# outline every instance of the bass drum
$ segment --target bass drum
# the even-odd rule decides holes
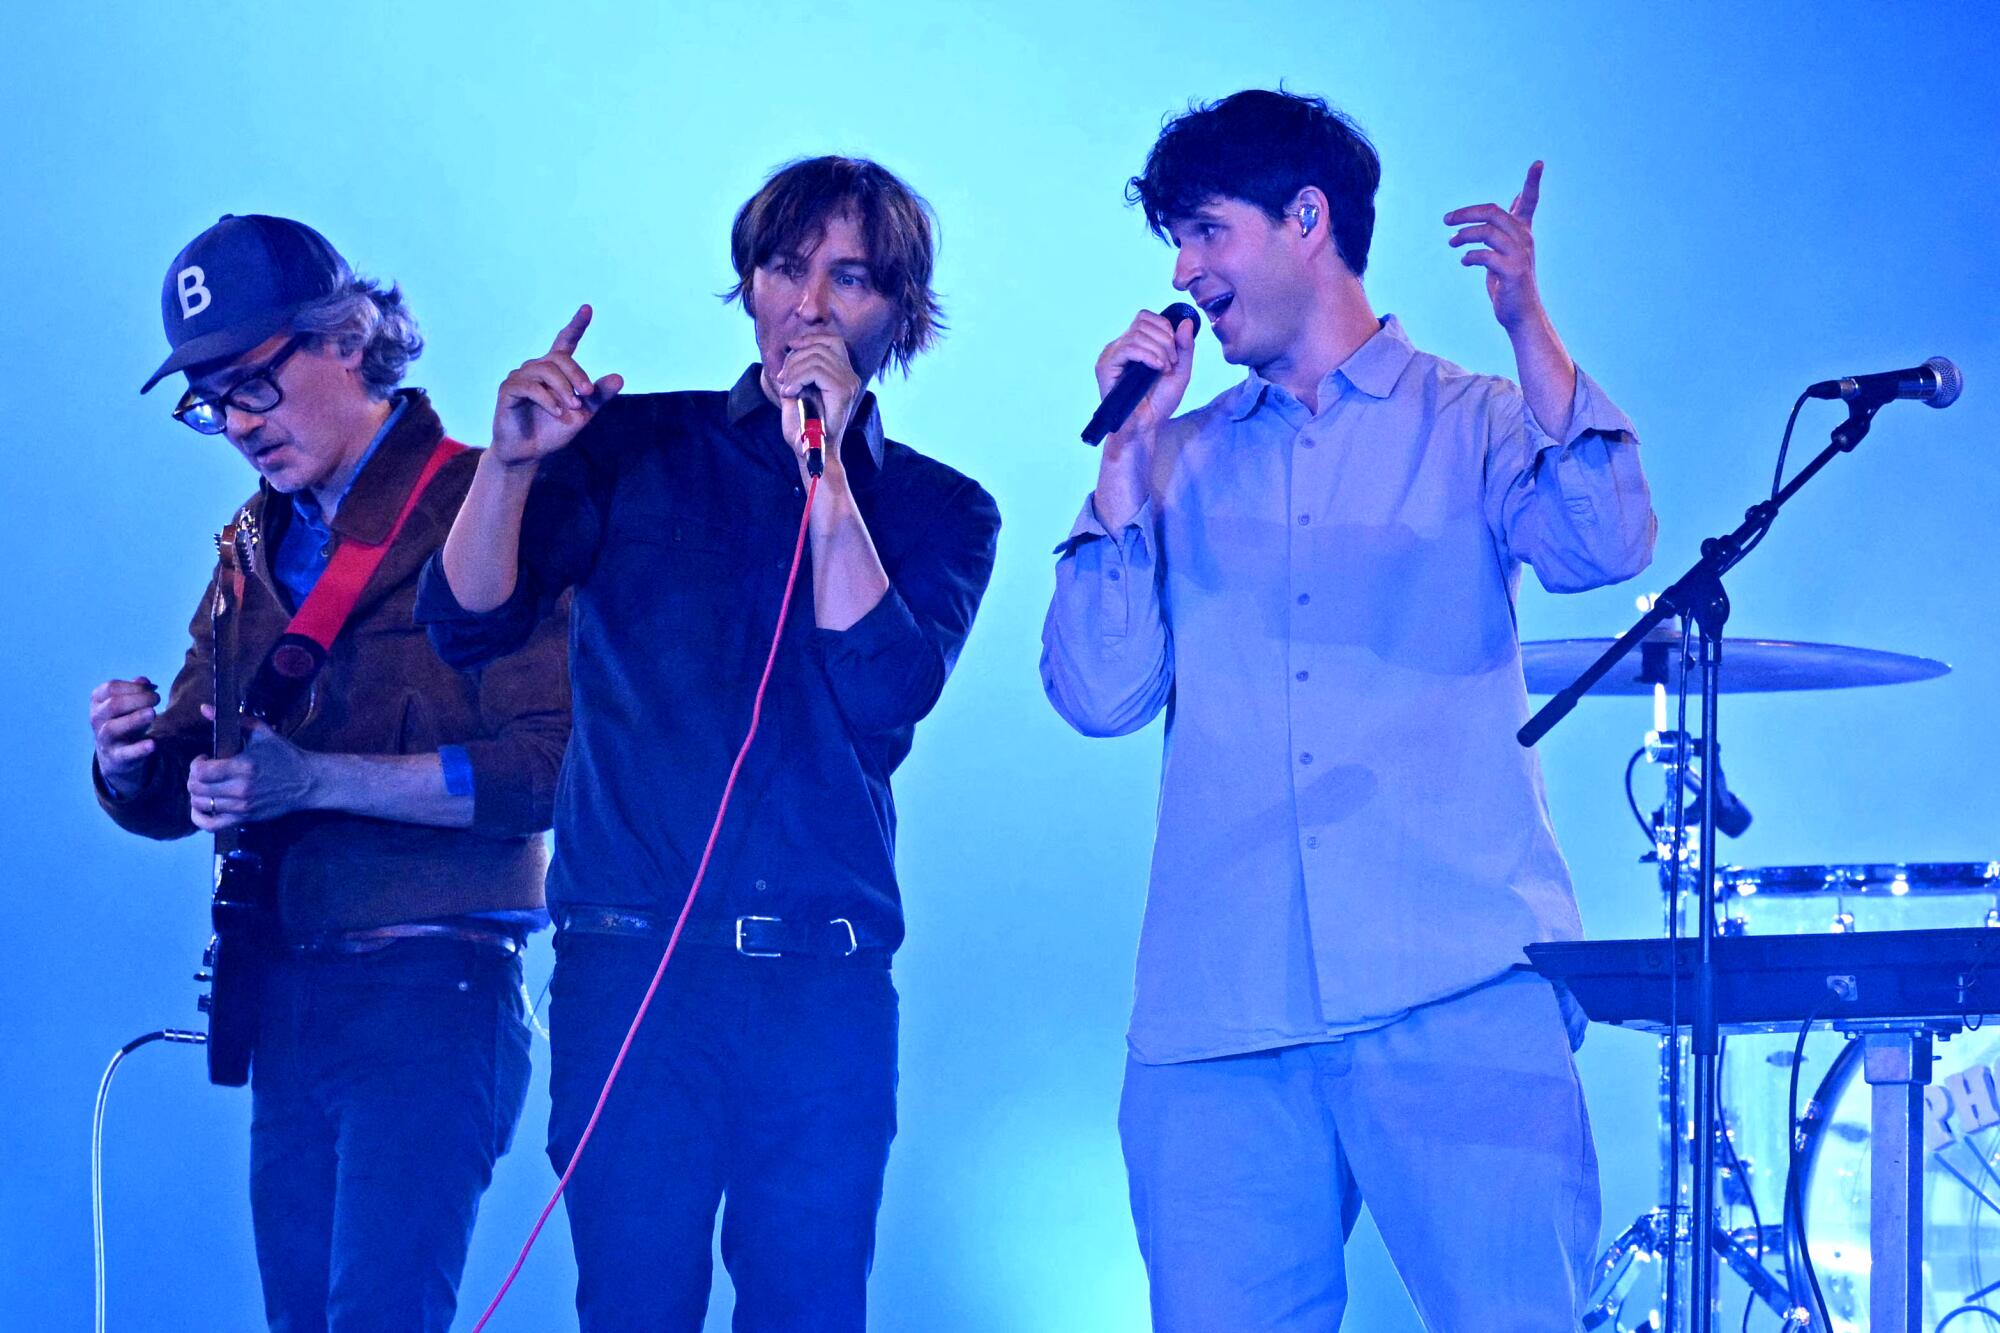
[[[1937,1045],[1932,1084],[1925,1090],[1923,1115],[1924,1329],[1963,1333],[2000,1329],[2000,1100],[1996,1100],[1996,1075],[2000,1075],[2000,1032],[1974,1031]],[[1861,1333],[1869,1327],[1871,1093],[1861,1071],[1858,1041],[1841,1050],[1813,1096],[1814,1114],[1803,1129],[1806,1167],[1804,1231],[1834,1333]],[[1803,1304],[1804,1280],[1795,1285]]]
[[[2000,1323],[2000,1025],[1938,1042],[1932,1084],[1925,1092],[1925,1328],[1937,1333],[1997,1333]],[[1725,870],[1718,874],[1718,899],[1731,933],[1778,934],[2000,926],[2000,862],[1808,866]],[[1806,1236],[1835,1333],[1860,1333],[1868,1328],[1870,1091],[1860,1072],[1859,1047],[1833,1031],[1811,1034],[1800,1068]],[[1789,1081],[1796,1031],[1728,1036],[1719,1090],[1725,1125],[1741,1166],[1733,1169],[1725,1153],[1720,1191],[1726,1228],[1747,1236],[1754,1219],[1773,1229],[1783,1219]],[[1782,1247],[1772,1245],[1762,1262],[1775,1277],[1784,1275]],[[1793,1291],[1801,1306],[1809,1299],[1801,1273]]]

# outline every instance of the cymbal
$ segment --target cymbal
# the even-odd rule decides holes
[[[1724,639],[1720,681],[1725,694],[1850,688],[1921,681],[1945,675],[1952,667],[1937,660],[1886,651],[1829,644],[1753,639]],[[1678,631],[1649,636],[1599,681],[1590,694],[1651,695],[1657,682],[1676,692],[1681,674]],[[1530,694],[1554,694],[1569,684],[1610,647],[1614,639],[1587,638],[1523,642],[1521,648],[1524,673]],[[1697,668],[1689,688],[1698,692],[1700,682]]]

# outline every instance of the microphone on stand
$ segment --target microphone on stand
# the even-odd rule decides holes
[[[1719,745],[1715,749],[1713,778],[1716,808],[1716,827],[1718,832],[1730,838],[1740,838],[1753,821],[1752,813],[1745,803],[1729,788],[1724,774]],[[1700,784],[1709,778],[1704,773],[1694,785],[1694,795],[1699,798],[1701,789]]]
[[[1963,377],[1959,368],[1947,358],[1935,355],[1920,367],[1821,381],[1808,387],[1806,395],[1813,398],[1871,402],[1877,405],[1896,399],[1916,399],[1938,409],[1948,407],[1958,399],[1963,389]]]
[[[1108,435],[1118,430],[1158,380],[1161,372],[1136,360],[1128,360],[1121,369],[1117,379],[1092,416],[1081,434],[1083,442],[1096,447]],[[1159,312],[1176,331],[1181,322],[1192,321],[1197,336],[1201,326],[1200,314],[1192,305],[1177,302]]]

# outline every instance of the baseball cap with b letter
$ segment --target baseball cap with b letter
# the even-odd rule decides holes
[[[287,328],[299,309],[333,292],[350,271],[345,261],[319,233],[297,221],[265,215],[225,215],[180,252],[168,269],[162,291],[162,317],[172,352],[140,389],[145,394],[167,375],[201,365],[235,358]]]

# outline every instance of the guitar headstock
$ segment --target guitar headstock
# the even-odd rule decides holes
[[[228,651],[226,625],[242,602],[251,555],[259,539],[254,515],[246,509],[215,536],[219,566],[211,612],[211,630],[213,645],[215,723],[211,753],[217,757],[231,757],[241,750],[243,736],[240,687],[237,668]]]
[[[220,531],[214,538],[218,556],[226,572],[240,574],[248,568],[251,555],[258,543],[259,535],[254,515],[246,509]]]

